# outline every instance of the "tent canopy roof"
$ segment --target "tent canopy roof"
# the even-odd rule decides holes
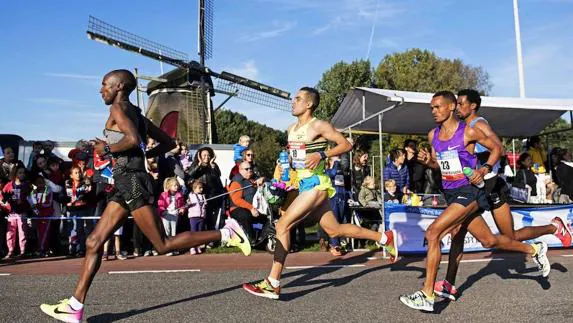
[[[383,115],[382,131],[386,133],[407,134],[426,134],[436,125],[431,115],[431,111],[429,106],[433,93],[422,93],[359,87],[351,90],[346,97],[331,121],[337,129],[343,130],[383,110],[388,109]],[[568,111],[573,110],[573,99],[547,99],[492,97],[483,96],[479,114],[486,118],[498,135],[506,137],[526,137],[538,134],[549,124]],[[378,132],[378,118],[374,117],[352,127],[353,130],[370,131]],[[365,108],[363,112],[363,99]]]

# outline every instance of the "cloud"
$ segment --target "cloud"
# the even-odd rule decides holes
[[[244,64],[240,67],[234,68],[228,68],[227,70],[231,73],[239,75],[252,80],[256,80],[259,76],[259,71],[253,59],[252,59],[242,63]]]
[[[255,33],[250,35],[246,35],[239,38],[239,41],[244,42],[253,42],[265,39],[275,38],[284,33],[290,30],[296,26],[296,22],[289,21],[287,22],[282,22],[274,21],[273,24],[273,29],[268,30]]]
[[[28,98],[24,100],[26,101],[38,104],[56,106],[62,107],[90,109],[95,109],[96,107],[84,101],[79,101],[61,98]]]
[[[75,79],[92,80],[98,80],[102,78],[100,76],[88,75],[69,73],[57,73],[47,72],[43,75],[54,77],[67,78]]]

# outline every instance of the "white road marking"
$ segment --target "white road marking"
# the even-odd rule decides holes
[[[499,258],[487,258],[485,259],[478,259],[462,260],[461,263],[471,263],[484,262],[497,261],[501,261],[505,259]],[[439,263],[443,264],[447,264],[449,262],[447,261],[442,261]]]
[[[129,271],[109,271],[108,274],[129,274],[148,273],[171,273],[192,272],[200,272],[200,269],[184,269],[182,270],[149,270]]]
[[[0,273],[0,276],[9,276],[12,274],[8,273]]]
[[[357,264],[353,265],[328,265],[308,266],[289,266],[285,268],[287,269],[302,269],[321,268],[351,268],[364,267],[367,265],[361,264]]]

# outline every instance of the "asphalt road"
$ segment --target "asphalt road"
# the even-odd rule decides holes
[[[91,289],[84,318],[89,322],[291,322],[387,322],[439,322],[573,322],[572,274],[567,270],[573,266],[572,250],[550,251],[552,270],[549,279],[540,278],[534,264],[515,254],[494,254],[484,253],[467,255],[461,267],[458,284],[463,293],[458,302],[437,301],[436,313],[428,314],[406,308],[397,298],[402,294],[412,292],[420,288],[423,281],[423,259],[411,257],[403,258],[396,264],[389,264],[376,253],[353,253],[337,260],[326,253],[299,253],[289,257],[282,284],[281,300],[275,301],[252,296],[241,289],[241,283],[262,278],[267,274],[272,256],[265,254],[257,254],[247,258],[236,255],[212,255],[140,258],[133,260],[108,262],[104,264]],[[54,302],[70,296],[78,276],[69,272],[76,272],[82,261],[78,259],[44,261],[29,261],[13,264],[0,263],[0,322],[50,322],[38,309],[41,302]],[[172,269],[185,272],[129,272]],[[443,277],[446,265],[442,263],[439,277]]]

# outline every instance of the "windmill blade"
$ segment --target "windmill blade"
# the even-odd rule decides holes
[[[89,19],[87,32],[88,38],[97,41],[129,51],[182,68],[189,68],[189,59],[187,54],[162,45],[121,29],[105,22],[90,15]]]
[[[290,93],[237,75],[226,72],[219,74],[211,72],[212,75],[218,78],[217,86],[217,90],[219,90],[231,93],[236,93],[236,97],[246,101],[282,111],[291,111],[291,104]]]
[[[199,9],[198,11],[199,15],[198,24],[199,22],[198,35],[198,54],[200,58],[200,62],[203,67],[206,59],[212,58],[213,48],[212,50],[213,38],[213,32],[214,0],[199,0]]]

